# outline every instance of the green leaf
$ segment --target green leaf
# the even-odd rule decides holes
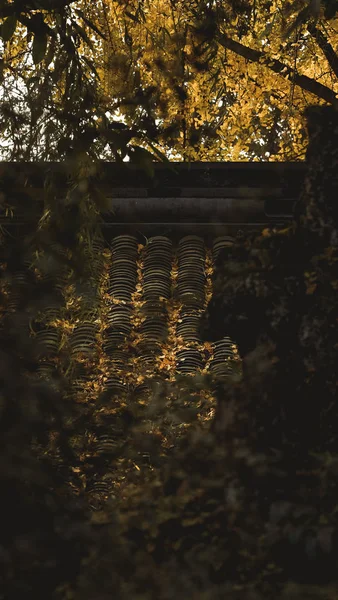
[[[43,59],[46,53],[47,45],[47,35],[42,32],[38,34],[35,34],[33,42],[33,48],[32,53],[33,57],[33,61],[35,65],[39,64]]]
[[[14,33],[16,28],[17,23],[17,19],[16,14],[15,14],[8,16],[2,24],[1,27],[1,36],[4,42],[6,42],[10,40]]]

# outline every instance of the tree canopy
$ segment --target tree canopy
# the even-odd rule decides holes
[[[307,2],[300,0],[290,3],[278,0],[248,2],[244,0],[188,0],[158,0],[154,3],[147,0],[102,0],[98,2],[32,0],[28,2],[5,2],[0,9],[1,39],[0,50],[2,156],[10,160],[57,160],[75,152],[85,153],[106,160],[123,160],[127,155],[141,164],[147,164],[151,158],[191,161],[304,160],[307,139],[302,113],[308,104],[336,105],[338,58],[334,50],[337,45],[337,2],[333,0]]]

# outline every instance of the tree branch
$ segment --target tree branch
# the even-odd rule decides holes
[[[308,32],[314,37],[318,45],[323,52],[330,66],[338,78],[338,57],[331,45],[328,41],[324,34],[313,24],[309,24],[307,27]]]
[[[338,100],[335,93],[331,89],[308,77],[294,72],[292,68],[286,65],[278,60],[269,58],[264,52],[252,49],[236,41],[231,39],[225,34],[218,32],[215,37],[219,44],[252,62],[258,62],[265,65],[271,70],[280,75],[286,79],[291,77],[296,85],[327,102],[338,109]]]

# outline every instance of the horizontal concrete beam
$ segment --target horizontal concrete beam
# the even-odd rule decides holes
[[[175,245],[182,237],[188,235],[197,235],[203,238],[207,245],[212,245],[215,238],[222,236],[232,236],[234,239],[239,232],[246,232],[259,233],[265,228],[271,226],[271,224],[264,222],[252,224],[244,222],[233,224],[190,223],[139,223],[135,222],[126,224],[120,223],[105,223],[102,227],[102,232],[108,243],[116,236],[128,234],[133,235],[137,238],[139,243],[145,243],[149,237],[160,235],[165,236],[170,238]],[[284,225],[284,222],[274,224],[275,226]]]
[[[245,187],[271,188],[281,187],[284,192],[288,189],[299,189],[306,170],[306,164],[302,162],[275,163],[267,162],[197,162],[191,163],[173,162],[166,164],[157,162],[153,162],[154,178],[149,177],[138,165],[130,163],[100,162],[94,165],[98,172],[95,176],[101,188],[135,187],[158,188],[162,186],[167,187],[201,188],[220,187],[234,188]],[[71,164],[64,162],[38,162],[30,163],[0,162],[0,181],[3,176],[14,177],[24,170],[27,183],[37,187],[42,187],[46,173],[55,177],[60,187],[66,186],[69,179]]]
[[[254,197],[218,197],[214,198],[198,197],[162,198],[158,197],[142,198],[119,197],[110,199],[110,204],[113,215],[108,219],[114,222],[128,223],[132,221],[161,223],[188,221],[186,222],[233,223],[246,221],[252,223],[280,219],[291,219],[296,198],[274,198],[270,196],[266,199]]]
[[[197,188],[183,187],[158,186],[153,188],[149,187],[112,187],[106,196],[112,196],[116,198],[120,198],[124,197],[131,198],[151,198],[155,197],[166,198],[204,198],[204,199],[217,197],[228,198],[260,198],[272,196],[272,197],[283,198],[283,189],[280,187],[249,187],[245,186],[235,187],[201,187]]]
[[[194,225],[215,227],[223,224],[247,227],[256,224],[274,224],[286,222],[292,218],[293,208],[301,190],[306,170],[306,163],[172,163],[168,165],[153,162],[154,178],[149,177],[139,166],[129,163],[122,164],[102,162],[97,164],[97,174],[91,179],[108,201],[111,211],[102,215],[105,223],[123,227],[134,224],[157,227],[161,225],[180,228]],[[23,224],[34,218],[35,199],[39,199],[42,207],[44,178],[48,172],[57,187],[59,198],[63,198],[71,182],[69,176],[70,172],[68,163],[38,163],[0,163],[0,192],[2,180],[13,181],[13,189],[17,189],[16,183],[20,181],[20,206],[14,219],[1,214],[0,223],[7,226]]]

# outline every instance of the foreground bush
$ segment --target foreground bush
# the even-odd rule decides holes
[[[236,375],[218,385],[216,414],[208,430],[196,424],[151,476],[128,488],[125,496],[107,502],[102,511],[90,514],[80,496],[76,501],[63,492],[63,475],[48,464],[50,480],[43,479],[48,467],[34,458],[30,471],[2,469],[6,502],[15,503],[22,519],[10,522],[0,558],[6,571],[6,597],[15,599],[30,595],[60,599],[105,600],[113,596],[122,600],[192,598],[200,600],[231,598],[240,600],[336,598],[338,589],[337,474],[338,470],[336,382],[337,344],[336,340],[338,271],[337,190],[338,117],[334,109],[315,107],[306,112],[310,139],[307,155],[308,171],[292,225],[280,231],[267,229],[260,234],[243,237],[219,256],[214,294],[201,328],[206,339],[213,340],[228,335],[236,341],[243,359],[243,379]],[[19,411],[31,388],[13,387],[13,377],[6,368],[2,374],[6,389],[1,427],[13,423],[13,441],[27,428],[25,418],[17,425]],[[18,451],[20,460],[30,448],[29,432]],[[59,429],[65,431],[61,415]]]

